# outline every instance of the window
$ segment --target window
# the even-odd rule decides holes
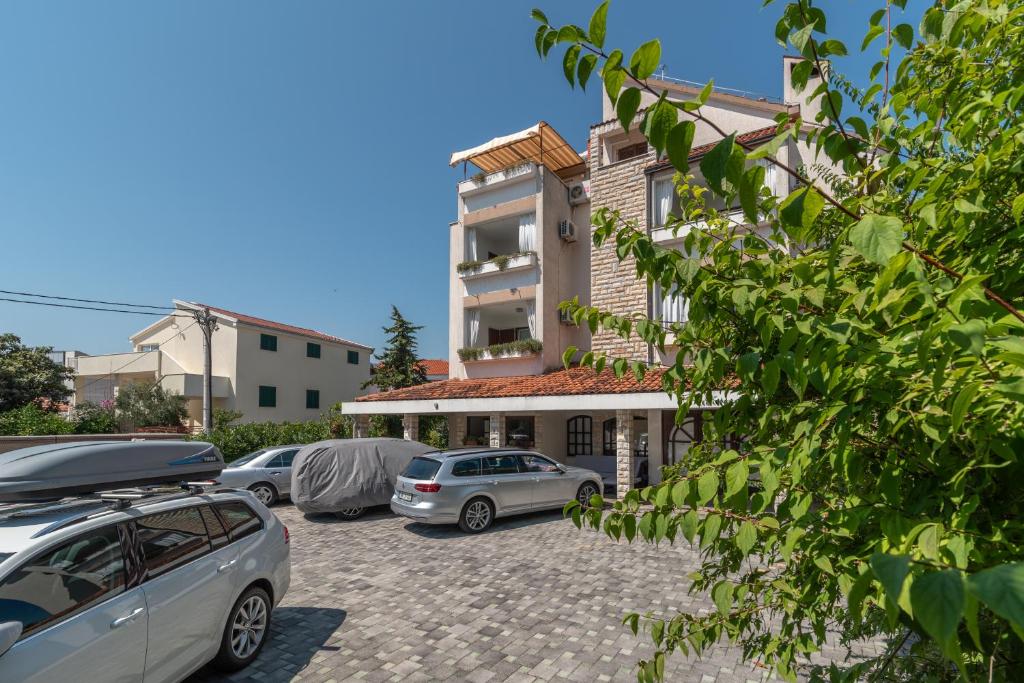
[[[617,446],[617,426],[615,418],[611,418],[604,421],[602,426],[603,438],[603,444],[602,453],[606,456],[616,456]]]
[[[319,390],[307,389],[306,392],[306,409],[319,409],[320,405],[320,394]]]
[[[217,504],[217,510],[228,532],[231,541],[235,541],[259,531],[263,526],[263,522],[255,512],[245,504],[240,502]]]
[[[467,416],[466,421],[466,436],[464,440],[464,445],[490,445],[490,427],[489,416]]]
[[[261,385],[259,388],[259,407],[276,407],[276,387],[272,386],[265,386]]]
[[[277,352],[277,337],[274,335],[260,333],[260,349]]]
[[[458,477],[479,476],[481,473],[481,462],[479,458],[456,462],[453,466],[452,471],[452,475]]]
[[[139,352],[153,352],[159,350],[159,344],[143,344],[139,346]]]
[[[677,219],[682,216],[681,199],[675,191],[671,176],[653,180],[651,188],[653,201],[652,206],[652,224],[654,229],[665,227],[668,223],[671,215]]]
[[[515,474],[519,473],[519,469],[518,458],[512,454],[492,456],[482,459],[482,474],[486,475]]]
[[[439,461],[430,458],[414,457],[410,462],[402,473],[401,476],[411,479],[422,480],[430,480],[435,476],[441,465]]]
[[[555,463],[548,459],[536,454],[523,454],[519,456],[525,472],[559,472],[560,468]]]
[[[508,417],[506,423],[506,445],[521,448],[530,448],[534,446],[534,416],[520,416],[518,417]]]
[[[227,531],[220,519],[209,505],[204,505],[200,507],[201,515],[206,526],[207,531],[210,538],[212,549],[215,550],[227,544],[229,540],[227,535]]]
[[[321,358],[321,348],[320,344],[315,343],[307,342],[306,349],[306,356],[310,358]]]
[[[488,328],[488,345],[507,343],[519,340],[528,340],[532,338],[529,327],[515,327],[502,329],[492,328]]]
[[[615,161],[623,161],[632,158],[646,155],[648,151],[648,144],[645,140],[637,143],[628,144],[618,148],[615,152]]]
[[[570,456],[585,455],[592,455],[592,417],[585,415],[578,415],[571,418],[567,421],[567,454]]]
[[[281,452],[272,458],[265,466],[268,468],[284,468],[291,467],[295,456],[298,451],[294,449]]]
[[[116,526],[112,526],[83,535],[35,557],[16,570],[0,583],[0,622],[19,621],[23,626],[22,638],[85,609],[102,599],[123,592],[125,580],[124,565]]]
[[[360,356],[358,351],[348,350],[347,355],[347,363],[352,364],[358,365],[360,362]]]
[[[634,416],[633,423],[634,427],[633,431],[634,435],[634,455],[637,457],[648,457],[648,422],[646,417],[642,416]]]
[[[150,577],[158,576],[194,560],[209,552],[211,547],[206,527],[198,507],[186,507],[143,517],[136,522],[139,539],[141,543],[146,566]]]
[[[661,294],[658,304],[658,309],[657,314],[661,321],[668,323],[685,323],[688,319],[688,300],[679,290],[674,288],[666,293],[659,285],[659,290]]]

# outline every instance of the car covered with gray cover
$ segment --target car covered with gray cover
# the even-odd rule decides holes
[[[296,507],[304,513],[332,513],[342,518],[350,519],[360,516],[368,507],[389,504],[398,476],[413,458],[437,449],[419,442],[393,438],[359,438],[321,441],[304,446],[296,455],[292,464],[291,498]]]

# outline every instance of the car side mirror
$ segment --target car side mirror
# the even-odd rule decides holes
[[[560,474],[564,474],[568,471],[566,466],[561,464],[557,464],[557,469]]]
[[[23,630],[22,622],[14,621],[0,623],[0,656],[7,652],[19,639]]]

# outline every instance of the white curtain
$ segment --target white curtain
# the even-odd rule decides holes
[[[466,247],[467,249],[466,260],[476,261],[478,256],[476,228],[471,227],[466,229]]]
[[[534,213],[521,215],[519,219],[519,252],[525,252],[536,251],[536,222]]]
[[[774,195],[778,194],[776,187],[776,165],[768,159],[758,159],[755,163],[765,168],[765,173],[764,184],[771,192]]]
[[[466,321],[467,343],[467,347],[472,348],[477,347],[479,342],[480,314],[479,309],[474,308],[466,310]]]
[[[663,227],[667,224],[672,208],[674,193],[674,187],[671,179],[655,180],[654,187],[654,196],[655,200],[654,211],[654,227],[658,228]]]
[[[663,322],[670,323],[685,323],[688,318],[688,302],[686,298],[675,289],[670,292],[664,293],[661,303],[661,318]]]
[[[536,313],[536,304],[535,300],[527,301],[526,311],[528,326],[531,339],[538,339]]]

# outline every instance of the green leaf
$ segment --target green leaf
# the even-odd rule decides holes
[[[571,87],[575,87],[575,83],[576,65],[581,49],[580,45],[576,44],[569,47],[566,51],[563,60],[563,72]]]
[[[811,36],[811,34],[814,29],[814,24],[810,23],[794,33],[790,38],[790,41],[802,54]]]
[[[630,87],[620,93],[616,106],[617,115],[624,130],[628,132],[630,126],[635,116],[641,101],[641,94],[638,88]]]
[[[986,325],[982,320],[976,319],[970,319],[961,324],[951,326],[947,332],[950,339],[957,345],[975,355],[979,356],[983,353],[985,340]]]
[[[741,179],[739,190],[740,203],[746,218],[751,224],[755,224],[759,221],[758,206],[758,196],[764,182],[765,168],[759,165],[755,165],[745,171]]]
[[[700,168],[709,186],[719,195],[725,194],[722,183],[726,176],[727,168],[734,146],[735,134],[731,134],[723,139],[701,159]]]
[[[718,537],[720,532],[723,518],[719,515],[715,514],[708,514],[704,521],[700,539],[699,548],[704,549],[711,545]]]
[[[870,559],[869,564],[874,574],[882,584],[886,592],[886,596],[893,605],[897,605],[903,584],[909,572],[909,557],[904,555],[893,555],[881,553],[875,553]]]
[[[741,525],[739,530],[734,539],[737,547],[745,557],[750,551],[753,547],[756,541],[757,533],[756,529],[752,523],[745,520]]]
[[[901,249],[904,235],[904,229],[902,221],[897,217],[868,214],[850,229],[850,241],[859,254],[868,260],[881,265],[886,265],[891,258]]]
[[[801,228],[801,231],[806,231],[811,227],[824,207],[824,199],[814,188],[803,187],[787,196],[780,205],[779,209],[781,218],[784,224]]]
[[[582,90],[584,90],[591,74],[597,63],[597,56],[593,54],[587,54],[579,59],[577,71],[577,80]]]
[[[726,485],[725,496],[730,497],[746,488],[749,476],[749,466],[746,459],[735,461],[727,470],[725,477]]]
[[[902,23],[892,28],[892,35],[896,42],[903,48],[908,49],[912,46],[914,35],[914,31],[912,26],[906,23]]]
[[[974,574],[967,579],[968,590],[988,607],[991,611],[1020,628],[1024,628],[1024,562],[998,565]]]
[[[696,127],[694,122],[688,120],[677,123],[668,133],[666,150],[670,161],[675,169],[683,173],[689,172],[689,156]]]
[[[588,32],[588,36],[591,43],[599,49],[603,48],[606,32],[606,22],[609,2],[606,0],[597,7],[590,20]]]
[[[973,382],[962,389],[955,398],[950,415],[951,423],[951,427],[953,431],[958,431],[962,424],[967,411],[974,397],[983,385],[983,382]]]
[[[964,604],[964,583],[960,570],[946,569],[947,570],[929,572],[916,578],[910,587],[910,599],[914,617],[935,640],[946,650],[954,637],[963,614]]]
[[[731,609],[733,600],[733,584],[727,580],[721,580],[712,589],[711,594],[713,602],[720,613],[724,615],[728,614]]]
[[[569,368],[572,362],[572,360],[577,351],[577,347],[569,345],[565,350],[562,355],[562,360],[564,368]]]
[[[660,159],[666,147],[668,136],[676,124],[677,118],[677,109],[662,98],[657,103],[647,110],[644,122],[644,135],[654,147]]]
[[[698,504],[703,505],[713,498],[717,493],[719,486],[719,478],[716,472],[712,470],[708,470],[701,475],[698,480]]]
[[[688,542],[692,543],[695,537],[699,520],[698,513],[694,510],[690,510],[682,517],[681,526],[681,531]]]
[[[661,54],[660,40],[655,39],[641,45],[633,54],[630,60],[630,69],[634,77],[639,80],[643,80],[651,76],[657,68],[660,62]]]
[[[543,45],[545,37],[549,29],[547,26],[543,24],[539,26],[535,35],[535,46],[539,57],[543,58],[544,56]]]
[[[778,385],[780,377],[780,368],[776,360],[770,360],[765,363],[762,372],[761,386],[764,390],[766,397],[770,398],[774,395]]]
[[[1011,213],[1015,222],[1019,225],[1024,215],[1024,193],[1021,193],[1013,200],[1011,208]]]
[[[537,8],[531,9],[531,17],[537,21],[543,24],[550,24],[544,12]]]

